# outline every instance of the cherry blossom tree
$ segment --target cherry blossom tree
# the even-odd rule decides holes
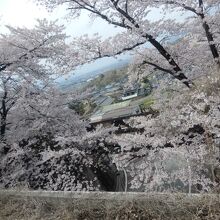
[[[50,23],[45,20],[39,20],[35,28],[31,29],[23,28],[15,28],[8,26],[8,34],[2,34],[0,38],[0,48],[1,52],[0,61],[0,92],[1,102],[0,107],[1,125],[0,123],[1,131],[1,139],[4,138],[8,124],[8,116],[10,112],[20,99],[24,98],[24,91],[28,90],[30,94],[34,92],[37,87],[39,88],[49,83],[51,76],[54,77],[58,74],[63,74],[69,71],[73,67],[70,63],[66,63],[65,51],[67,47],[65,41],[67,37],[64,32],[64,27],[57,25],[55,21]]]
[[[191,26],[191,32],[194,36],[195,34],[195,27],[200,24],[201,24],[204,33],[206,40],[208,43],[212,56],[218,67],[220,66],[218,44],[219,44],[218,40],[218,36],[216,34],[219,28],[216,23],[219,12],[219,1],[200,0],[196,1],[171,1],[163,0],[159,1],[155,0],[155,5],[153,6],[164,6],[166,7],[164,11],[166,12],[166,11],[170,12],[169,8],[170,9],[175,10],[175,11],[179,9],[180,13],[187,12],[193,13],[192,14],[196,17],[192,17],[188,15],[188,19],[192,19],[195,21],[186,24]],[[198,36],[199,32],[201,33],[200,29],[197,35],[198,41],[202,40],[200,36]],[[149,3],[153,1],[146,1],[142,1],[146,3],[147,4],[151,4]]]
[[[60,0],[62,1],[51,0],[47,1],[43,0],[37,0],[37,2],[41,3],[52,9],[60,5],[66,4],[69,10],[69,15],[74,18],[78,17],[83,11],[88,12],[92,18],[100,18],[104,20],[108,23],[124,30],[122,33],[112,38],[113,45],[111,42],[111,38],[107,40],[103,47],[97,46],[99,47],[90,46],[83,44],[94,53],[93,57],[98,58],[120,54],[127,51],[130,51],[148,42],[154,47],[158,54],[158,60],[164,61],[168,64],[168,68],[158,68],[161,69],[167,70],[164,72],[170,74],[175,78],[183,82],[186,86],[191,87],[192,83],[186,76],[183,72],[182,69],[176,61],[172,54],[157,39],[163,31],[158,28],[157,23],[152,23],[147,16],[149,12],[149,7],[143,7],[143,1],[131,1],[123,0],[119,1],[111,0],[87,1],[88,0],[78,1],[79,0],[66,1]],[[107,53],[103,53],[101,49],[106,47],[110,49]],[[154,68],[161,67],[149,61],[148,64],[154,66]],[[119,48],[116,47],[120,44]],[[106,46],[109,44],[111,46]]]
[[[98,164],[94,157],[103,157],[103,154],[98,150],[94,153],[90,153],[97,148],[97,140],[109,134],[109,129],[105,129],[101,128],[94,131],[88,132],[89,127],[88,123],[68,107],[69,103],[82,97],[83,94],[78,94],[75,92],[64,92],[59,90],[57,86],[52,82],[55,76],[67,73],[82,62],[77,53],[69,53],[70,50],[66,43],[66,36],[64,32],[64,27],[58,25],[54,22],[49,23],[46,20],[38,21],[38,25],[32,29],[8,27],[9,33],[1,35],[0,42],[1,57],[0,62],[0,96],[1,100],[0,109],[1,122],[0,147],[1,166],[0,171],[0,185],[4,187],[14,187],[20,184],[27,186],[33,189],[42,188],[40,189],[80,190],[85,189],[90,190],[98,189],[99,185],[93,172],[97,171],[103,173],[102,160]],[[71,169],[68,165],[63,173],[64,164],[67,164],[66,160],[72,161]],[[108,157],[105,162],[105,168],[109,162]],[[89,171],[91,164],[93,164],[93,169]],[[52,167],[51,171],[48,171],[48,167]],[[60,174],[55,176],[54,173]]]
[[[101,18],[111,24],[121,28],[122,32],[105,40],[96,34],[92,39],[86,35],[72,40],[68,46],[66,42],[66,36],[63,32],[63,28],[53,22],[41,21],[34,29],[16,28],[9,27],[9,33],[1,36],[0,41],[0,84],[1,146],[4,152],[0,154],[0,185],[6,187],[14,187],[22,184],[33,189],[60,190],[112,190],[115,185],[124,185],[124,189],[150,191],[186,191],[190,193],[200,191],[206,192],[212,190],[218,183],[216,176],[219,166],[219,117],[219,78],[216,73],[209,73],[209,80],[203,76],[199,79],[200,88],[189,89],[180,87],[180,83],[172,83],[172,91],[169,82],[173,77],[191,88],[192,83],[185,73],[197,73],[196,77],[211,67],[210,56],[200,56],[206,50],[203,45],[198,47],[192,44],[191,38],[187,36],[182,36],[175,42],[171,42],[165,39],[159,40],[163,35],[167,37],[180,33],[179,28],[183,25],[170,19],[153,22],[148,19],[148,13],[152,6],[169,5],[167,1],[91,0],[47,0],[36,0],[52,8],[66,3],[70,10],[70,16],[77,17],[84,11],[88,11],[93,18]],[[141,74],[158,71],[161,79],[161,84],[153,93],[154,104],[145,116],[131,118],[124,120],[124,124],[132,128],[130,132],[119,132],[116,127],[105,128],[101,125],[95,128],[89,127],[88,122],[80,117],[75,111],[68,108],[68,104],[80,96],[74,92],[68,93],[59,90],[53,83],[53,75],[66,73],[74,67],[103,57],[115,56],[130,51],[137,56],[130,70],[134,79],[138,80]],[[217,43],[213,43],[206,34],[210,33],[214,40],[216,35],[210,27],[210,22],[203,18],[208,27],[203,24],[210,49],[215,60],[218,64],[214,51],[218,49]],[[125,182],[121,184],[115,183],[114,177],[118,170],[123,170]],[[196,9],[196,13],[204,13],[207,5],[200,5],[200,11],[192,1],[186,1]],[[213,26],[217,24],[217,16],[213,16]],[[145,48],[148,41],[153,47]],[[219,4],[214,0],[213,5],[212,9]],[[117,167],[111,162],[112,158]],[[187,33],[192,31],[186,28]],[[172,21],[173,27],[169,28]]]
[[[121,147],[121,153],[113,155],[114,161],[119,168],[124,168],[129,176],[129,184],[130,190],[159,191],[173,191],[196,192],[200,191],[209,192],[216,189],[219,184],[219,178],[216,174],[220,168],[219,159],[219,146],[220,140],[219,131],[219,88],[219,78],[218,73],[211,77],[211,82],[207,83],[206,77],[200,79],[201,87],[199,90],[189,92],[185,91],[178,95],[178,89],[175,91],[170,91],[159,88],[155,94],[155,105],[152,107],[160,113],[151,115],[131,118],[125,121],[138,132],[115,135],[107,141],[118,143]]]
[[[19,98],[11,110],[8,116],[9,128],[5,134],[5,139],[7,140],[7,144],[4,149],[5,153],[0,156],[2,156],[0,174],[0,186],[8,188],[20,186],[32,189],[59,190],[93,190],[114,190],[114,185],[109,184],[114,182],[114,172],[118,172],[111,163],[109,156],[109,150],[101,148],[100,141],[108,136],[113,129],[107,129],[100,127],[90,132],[88,123],[80,118],[74,111],[68,108],[70,101],[77,98],[77,94],[60,92],[56,87],[39,88],[31,89],[26,85],[25,90],[23,87],[23,97]],[[108,181],[105,180],[108,176]]]
[[[88,11],[93,18],[99,17],[111,24],[119,27],[125,31],[103,41],[98,35],[92,39],[85,35],[79,40],[81,44],[77,45],[78,38],[72,45],[72,51],[79,51],[86,61],[120,54],[131,50],[137,56],[133,65],[139,68],[131,68],[132,77],[137,80],[142,69],[145,75],[156,70],[178,78],[178,73],[187,73],[196,79],[199,75],[201,78],[203,73],[207,75],[214,71],[212,67],[214,60],[219,66],[218,37],[218,1],[212,1],[187,1],[129,1],[121,0],[79,1],[75,0],[69,1],[37,0],[50,8],[65,4],[69,7],[70,16],[78,17],[82,11]],[[172,90],[169,91],[168,85],[169,77],[165,78],[161,76],[167,87],[160,86],[159,95],[155,100],[157,114],[146,117],[138,117],[125,121],[137,132],[106,137],[106,141],[113,145],[119,145],[122,152],[111,155],[119,169],[123,169],[127,172],[131,188],[136,188],[147,191],[155,191],[176,190],[179,186],[189,192],[202,190],[207,191],[216,185],[215,169],[219,167],[218,143],[219,139],[218,120],[219,111],[218,102],[218,95],[213,93],[216,88],[210,88],[212,94],[197,89],[190,92],[183,90],[177,85],[172,84]],[[174,19],[162,19],[155,22],[149,21],[148,14],[152,7],[161,7],[165,6],[164,15],[179,8],[184,13],[190,9],[197,17],[190,23],[191,17],[187,16],[183,20],[187,25]],[[177,40],[170,42],[166,38],[177,34]],[[150,42],[153,47],[145,49],[146,42]],[[208,78],[216,82],[216,76]],[[91,51],[84,55],[84,50]],[[206,45],[202,42],[205,36]],[[199,22],[199,28],[194,26]],[[162,95],[169,94],[168,98]],[[188,77],[184,74],[184,80]],[[181,89],[183,94],[178,93]],[[157,39],[164,37],[161,41]],[[190,85],[187,79],[186,84]],[[200,80],[199,85],[203,86]]]
[[[65,41],[67,37],[64,32],[64,27],[56,24],[56,22],[49,22],[46,20],[38,20],[38,24],[32,29],[22,28],[14,28],[10,26],[7,26],[9,33],[3,34],[1,35],[0,44],[1,53],[0,70],[2,75],[5,70],[17,73],[25,77],[25,73],[31,71],[33,76],[39,77],[48,74],[56,74],[56,67],[59,67],[59,73],[61,74],[68,65],[65,61],[64,57],[66,46]],[[65,67],[62,69],[61,67]]]

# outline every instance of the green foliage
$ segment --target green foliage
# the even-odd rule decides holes
[[[149,78],[146,76],[147,77],[143,77],[142,81],[141,81],[143,85],[142,87],[148,90],[149,90],[150,94],[151,92],[153,88],[152,89],[152,84]]]
[[[69,103],[69,108],[73,110],[78,114],[82,116],[84,116],[89,114],[98,106],[95,103],[87,101],[88,100],[83,100],[85,101],[74,101],[71,103]]]
[[[142,103],[140,105],[141,110],[145,110],[150,108],[155,102],[155,100],[151,98],[147,99]]]
[[[87,87],[91,87],[90,88],[95,86],[99,89],[104,88],[104,87],[113,83],[115,83],[127,77],[126,72],[126,68],[122,68],[122,69],[110,71],[106,73],[102,74],[95,79],[88,83],[87,86]]]
[[[69,103],[69,108],[73,110],[78,114],[80,115],[84,115],[85,111],[85,104],[84,103],[79,101],[74,101],[76,102]]]

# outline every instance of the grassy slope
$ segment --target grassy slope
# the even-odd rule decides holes
[[[100,75],[96,78],[89,82],[86,86],[86,87],[91,88],[95,86],[99,89],[104,88],[104,87],[113,83],[116,83],[127,76],[126,73],[127,67],[123,67],[123,68],[117,70],[111,71],[109,71]]]
[[[138,219],[160,220],[158,219],[169,220],[177,219],[179,220],[186,219],[188,220],[205,219],[209,220],[220,219],[220,200],[219,195],[195,195],[189,196],[185,194],[159,194],[113,193],[89,193],[83,194],[66,193],[62,196],[57,197],[57,193],[46,193],[46,196],[19,195],[0,195],[0,220],[32,220],[36,219],[55,220],[68,220],[81,219],[94,220],[92,219],[123,220],[127,219],[131,220]]]

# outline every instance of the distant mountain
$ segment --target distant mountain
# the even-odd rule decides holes
[[[93,64],[86,64],[79,68],[74,72],[69,74],[65,79],[62,77],[57,80],[56,80],[58,84],[61,88],[65,88],[71,87],[75,84],[79,84],[97,76],[103,73],[110,71],[119,69],[128,65],[130,61],[130,57],[127,57],[123,59],[120,58],[120,59],[109,58],[106,63],[106,61],[100,63],[100,61],[92,63]]]
[[[61,77],[58,79],[56,81],[61,88],[65,89],[69,87],[73,87],[73,86],[94,78],[99,75],[101,74],[109,71],[118,69],[125,66],[129,64],[133,56],[129,52],[127,53],[122,55],[118,55],[117,58],[110,57],[106,58],[103,58],[99,59],[92,63],[85,64],[81,66],[80,66],[75,70],[69,74],[65,78]],[[180,34],[173,36],[166,40],[171,44],[174,44],[181,40],[184,35],[184,33],[180,33]],[[148,43],[145,44],[141,47],[148,48],[152,48],[152,46]],[[158,38],[160,39],[164,38],[162,36]]]

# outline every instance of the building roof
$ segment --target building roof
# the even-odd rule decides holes
[[[99,95],[101,96],[97,97],[95,101],[96,105],[101,106],[110,105],[113,101],[113,99],[111,97],[107,96],[103,96]]]
[[[141,110],[139,106],[137,105],[135,106],[128,106],[112,110],[106,112],[102,112],[93,116],[90,119],[92,124],[93,123],[100,123],[105,121],[109,121],[117,119],[120,119],[137,115],[141,114]]]
[[[112,104],[114,100],[110,97],[109,96],[107,97],[106,98],[101,104],[101,106],[104,106]]]
[[[118,109],[128,107],[131,101],[129,100],[127,101],[121,102],[110,105],[103,106],[101,109],[102,112],[105,113],[109,111],[117,110]]]
[[[122,108],[112,111],[108,112],[103,114],[102,119],[105,120],[113,119],[122,118],[130,116],[133,116],[138,114],[141,113],[139,106],[131,106],[123,108]]]

